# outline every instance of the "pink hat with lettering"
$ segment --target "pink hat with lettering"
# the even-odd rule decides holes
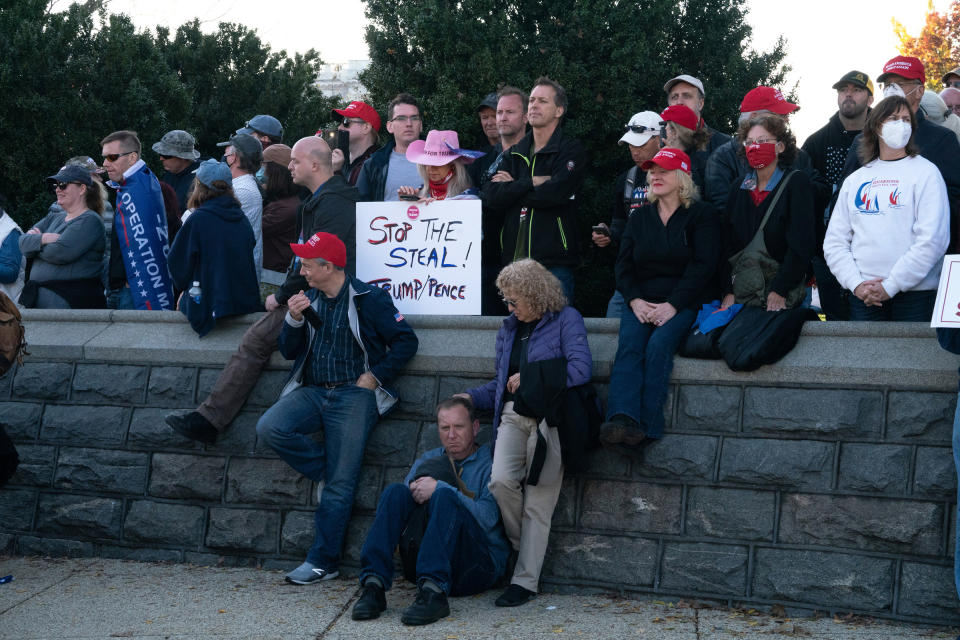
[[[406,152],[406,158],[412,163],[431,166],[443,166],[462,157],[464,163],[471,163],[477,158],[486,155],[482,152],[460,149],[458,135],[454,130],[430,130],[427,135],[426,140],[416,140],[410,143]]]

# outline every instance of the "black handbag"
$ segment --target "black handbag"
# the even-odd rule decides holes
[[[712,329],[707,333],[701,333],[699,327],[690,329],[681,344],[678,350],[678,354],[683,357],[701,359],[720,359],[719,341],[726,325]]]
[[[797,344],[804,321],[817,319],[816,313],[807,308],[797,308],[778,311],[767,311],[759,307],[744,306],[727,326],[720,337],[718,345],[721,355],[732,371],[752,371],[765,364],[771,364],[782,358]]]

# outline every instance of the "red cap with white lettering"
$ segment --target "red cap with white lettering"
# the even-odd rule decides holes
[[[691,165],[689,156],[681,150],[667,147],[662,149],[651,159],[643,163],[640,168],[644,171],[647,171],[655,165],[659,166],[664,169],[671,170],[679,169],[691,175]]]

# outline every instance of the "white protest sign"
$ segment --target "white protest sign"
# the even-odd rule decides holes
[[[947,327],[960,328],[960,255],[945,255],[939,282],[935,307],[931,321],[931,327]]]
[[[406,202],[358,203],[356,210],[356,245],[357,277],[390,293],[397,308],[402,314],[479,315],[481,311],[481,204],[479,200],[443,200],[428,204]]]

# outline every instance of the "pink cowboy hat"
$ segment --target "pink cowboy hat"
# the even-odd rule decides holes
[[[484,156],[483,152],[460,149],[458,135],[455,131],[447,130],[430,130],[427,135],[426,140],[416,140],[410,143],[406,152],[406,159],[416,164],[434,166],[443,166],[459,158],[463,159],[464,163],[472,163],[475,159]]]

